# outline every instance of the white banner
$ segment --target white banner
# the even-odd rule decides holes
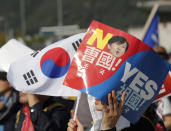
[[[55,43],[43,49],[25,57],[23,59],[16,61],[13,63],[11,65],[7,76],[10,83],[16,90],[26,92],[30,92],[30,93],[46,95],[53,96],[76,96],[80,94],[80,92],[63,85],[63,81],[68,70],[75,52],[76,51],[84,36],[84,32],[70,37]]]
[[[33,53],[34,51],[30,48],[26,46],[18,41],[14,39],[12,39],[8,41],[5,45],[0,48],[0,68],[5,71],[8,72],[10,65],[10,64],[16,60],[20,59],[21,58],[26,55]]]

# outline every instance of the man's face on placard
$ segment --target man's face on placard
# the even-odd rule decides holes
[[[108,45],[108,48],[112,55],[116,57],[121,57],[125,52],[127,47],[127,43],[125,43],[127,42],[123,43],[113,42],[115,43],[110,43],[112,44]]]

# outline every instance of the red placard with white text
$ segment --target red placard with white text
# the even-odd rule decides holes
[[[115,90],[117,99],[119,101],[123,91],[126,91],[126,95],[125,100],[123,111],[123,116],[127,119],[132,123],[136,123],[141,116],[148,107],[154,100],[158,94],[166,77],[168,73],[170,68],[170,64],[160,57],[150,46],[133,36],[127,33],[117,29],[111,27],[96,21],[93,21],[90,26],[77,51],[75,54],[70,67],[68,71],[64,81],[64,85],[80,91],[91,95],[101,100],[106,103],[108,103],[107,96],[112,90]]]

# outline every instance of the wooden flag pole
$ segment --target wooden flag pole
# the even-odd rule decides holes
[[[157,2],[153,7],[153,8],[145,24],[143,31],[142,40],[143,40],[148,29],[150,25],[155,14],[159,7],[159,5]]]

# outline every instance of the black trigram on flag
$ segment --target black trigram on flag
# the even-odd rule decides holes
[[[31,70],[25,74],[23,74],[23,76],[28,86],[34,84],[38,82],[38,81],[33,71]]]
[[[37,57],[35,56],[40,52],[38,51],[33,52],[35,53],[29,54],[33,57]]]
[[[75,51],[77,51],[78,48],[82,40],[80,38],[79,40],[72,43],[72,45]]]

